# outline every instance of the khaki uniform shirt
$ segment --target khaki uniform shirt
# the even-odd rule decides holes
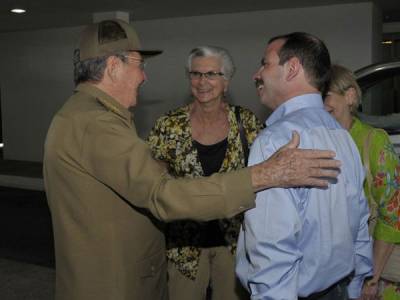
[[[251,187],[251,178],[248,169],[200,179],[171,179],[163,166],[152,159],[148,145],[137,136],[130,112],[114,99],[91,84],[79,84],[77,90],[56,115],[51,123],[45,143],[44,172],[45,186],[52,217],[55,241],[56,261],[56,300],[84,300],[95,299],[122,300],[167,299],[166,282],[165,244],[159,220],[167,221],[181,219],[206,220],[229,217],[254,206],[254,194]]]

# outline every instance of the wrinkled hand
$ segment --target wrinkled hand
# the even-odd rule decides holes
[[[379,300],[380,298],[378,295],[378,286],[377,282],[372,283],[374,284],[370,284],[364,283],[362,290],[361,297],[358,299],[363,300]]]
[[[335,179],[339,173],[340,162],[333,159],[335,155],[334,151],[322,150],[317,150],[297,149],[300,141],[299,134],[294,131],[291,141],[277,151],[267,160],[259,164],[252,167],[252,174],[253,186],[258,190],[274,187],[293,187],[304,186],[327,187],[329,183],[329,179]]]

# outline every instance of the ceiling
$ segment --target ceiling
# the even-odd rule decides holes
[[[213,14],[276,9],[315,6],[361,2],[368,2],[364,0],[248,0],[82,0],[78,1],[74,0],[0,0],[0,32],[5,32],[35,29],[84,25],[92,22],[93,13],[99,12],[122,11],[129,12],[132,20],[144,20]],[[400,22],[400,0],[373,0],[382,8],[384,22]],[[16,7],[27,9],[27,13],[20,15],[10,13],[10,9]]]

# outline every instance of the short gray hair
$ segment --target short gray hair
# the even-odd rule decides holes
[[[85,82],[90,81],[95,82],[99,82],[103,77],[106,66],[106,61],[110,56],[114,56],[118,57],[124,64],[127,60],[126,56],[127,54],[126,52],[122,52],[100,57],[98,57],[81,61],[79,58],[79,50],[77,49],[74,53],[74,81],[75,85]]]
[[[234,63],[232,57],[229,52],[225,49],[221,47],[213,46],[200,46],[191,50],[191,51],[188,57],[187,64],[187,71],[190,72],[191,70],[193,59],[199,57],[215,57],[220,59],[222,64],[222,68],[221,72],[224,73],[224,78],[229,80],[233,77],[235,70]]]

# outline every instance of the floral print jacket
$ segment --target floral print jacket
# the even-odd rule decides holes
[[[148,142],[152,150],[154,157],[167,163],[170,174],[176,177],[187,177],[192,178],[204,176],[201,164],[198,158],[197,151],[193,145],[190,122],[190,106],[188,105],[170,112],[158,119],[148,137]],[[168,224],[166,233],[167,239],[167,257],[184,276],[194,280],[197,274],[201,249],[198,245],[200,223],[192,221],[176,221]],[[230,128],[227,139],[228,143],[226,153],[219,172],[221,173],[239,169],[244,167],[244,155],[239,133],[239,129],[235,114],[235,106],[228,105],[228,119]],[[234,254],[239,231],[243,216],[239,215],[229,219],[219,220],[219,224],[230,251]],[[249,146],[250,146],[263,126],[252,112],[247,109],[237,106],[238,108]]]
[[[355,142],[363,161],[363,150],[368,134],[372,130],[368,151],[370,170],[372,177],[372,187],[369,187],[367,179],[364,184],[364,190],[368,201],[375,201],[378,209],[377,222],[373,234],[375,239],[393,243],[400,243],[400,163],[398,155],[396,154],[392,145],[386,132],[363,123],[358,119],[354,117],[354,121],[350,133]]]

